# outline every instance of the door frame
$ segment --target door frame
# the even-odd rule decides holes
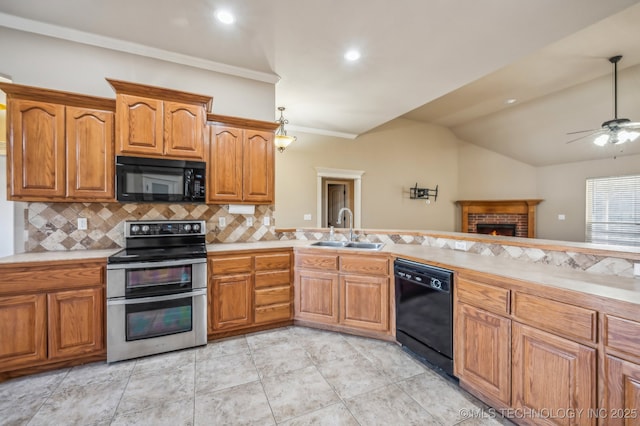
[[[354,180],[350,179],[346,180],[339,180],[331,178],[323,178],[323,201],[321,224],[323,228],[329,226],[328,222],[329,212],[329,187],[333,184],[343,186],[345,191],[345,199],[344,206],[352,210],[353,212],[354,204]],[[343,221],[343,227],[347,224]]]
[[[323,189],[323,178],[342,179],[353,180],[354,184],[354,203],[353,207],[354,221],[353,228],[361,228],[361,192],[362,176],[365,172],[364,171],[341,169],[319,167],[315,167],[317,174],[317,200],[316,204],[317,208],[316,219],[316,225],[318,228],[322,228],[323,201],[322,199]]]

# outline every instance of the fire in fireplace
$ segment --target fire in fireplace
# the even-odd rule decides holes
[[[516,236],[516,224],[476,224],[476,232],[479,234],[493,235],[506,236]]]

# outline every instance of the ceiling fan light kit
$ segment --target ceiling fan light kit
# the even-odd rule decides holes
[[[593,143],[598,146],[604,146],[608,144],[617,145],[633,141],[640,136],[640,122],[633,122],[626,118],[618,118],[617,111],[617,63],[622,59],[622,55],[617,55],[608,59],[613,64],[614,70],[613,76],[614,84],[614,119],[603,122],[600,129],[593,131],[584,131],[592,133],[572,140],[566,143],[570,143],[583,138],[591,136],[595,136]],[[574,133],[583,133],[581,132],[571,132]]]

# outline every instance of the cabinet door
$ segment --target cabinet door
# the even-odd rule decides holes
[[[49,359],[74,357],[102,351],[104,347],[104,319],[103,308],[105,301],[102,288],[89,288],[51,293],[47,295],[48,303]]]
[[[25,366],[45,360],[47,355],[46,341],[47,337],[46,330],[46,295],[24,295],[12,297],[0,297],[0,371],[11,369],[15,367]]]
[[[64,105],[25,100],[12,100],[9,104],[9,128],[8,132],[10,148],[10,169],[9,182],[10,194],[9,199],[63,199],[66,191],[65,174],[65,148],[64,144],[65,124],[65,109]]]
[[[162,156],[164,149],[163,126],[163,104],[161,100],[137,96],[118,94],[116,98],[116,154],[151,156]]]
[[[512,328],[512,345],[513,367],[512,373],[513,407],[517,409],[557,412],[568,409],[577,412],[582,410],[583,414],[595,409],[596,393],[596,353],[593,349],[566,339],[514,322]],[[524,423],[533,422],[546,425],[590,425],[595,424],[596,417],[584,415],[574,419],[567,417],[523,419]]]
[[[294,284],[294,306],[296,319],[307,320],[324,323],[338,324],[338,277],[337,273],[332,273],[302,270],[296,270]]]
[[[211,132],[208,163],[209,167],[208,176],[207,202],[219,202],[242,201],[243,145],[243,130],[235,128],[223,126],[212,126]]]
[[[275,147],[273,143],[273,133],[269,132],[245,130],[243,161],[243,201],[259,203],[272,203],[274,199],[274,153]]]
[[[454,363],[456,376],[466,385],[496,404],[506,406],[511,404],[511,320],[459,302],[456,306],[454,330]]]
[[[67,196],[72,198],[76,201],[114,201],[115,197],[114,186],[114,112],[72,107],[66,107],[67,185]]]
[[[204,161],[204,142],[205,110],[203,106],[200,106],[176,102],[164,101],[164,117],[165,147],[164,152],[167,156]]]
[[[239,274],[239,275],[215,277],[211,279],[211,288],[213,297],[210,311],[211,331],[218,331],[252,324],[253,301],[252,274]]]
[[[388,295],[389,291],[389,280],[385,277],[364,276],[356,275],[340,275],[340,315],[339,322],[344,325],[370,330],[385,331],[389,329],[388,313],[389,309]]]
[[[602,412],[607,414],[604,424],[611,426],[640,426],[640,365],[629,362],[607,355],[605,361],[606,376],[604,390],[604,402],[607,408]]]

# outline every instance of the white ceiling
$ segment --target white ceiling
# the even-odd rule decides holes
[[[155,54],[216,70],[275,83],[277,104],[285,107],[292,129],[356,136],[399,116],[447,125],[461,138],[535,165],[581,160],[590,149],[583,143],[565,145],[567,131],[597,127],[611,115],[611,90],[605,88],[604,95],[585,95],[570,86],[602,76],[606,87],[611,68],[605,58],[618,53],[625,55],[620,69],[640,62],[640,9],[639,0],[480,0],[327,0],[321,1],[279,0],[107,0],[0,0],[0,26],[83,40],[95,35],[112,40],[115,49],[124,41],[155,48]],[[227,27],[213,19],[213,12],[222,7],[234,12],[237,24]],[[347,63],[342,55],[350,46],[362,50],[362,59],[356,63]],[[630,82],[620,81],[620,112],[623,117],[629,110],[622,106],[626,83],[634,86],[633,75]],[[507,96],[520,99],[507,109],[502,102]],[[595,98],[603,111],[583,107]],[[562,100],[567,93],[577,100],[568,103]],[[68,33],[64,29],[78,30],[84,33]],[[552,108],[540,100],[549,98]]]

